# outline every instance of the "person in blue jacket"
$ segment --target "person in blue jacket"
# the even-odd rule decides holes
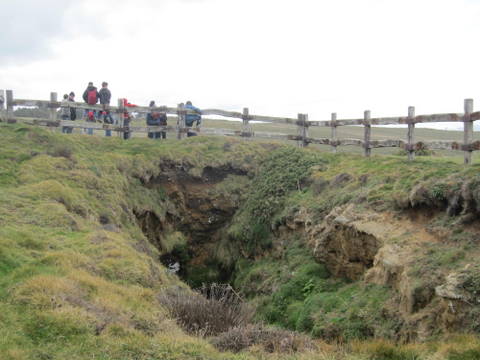
[[[196,131],[199,131],[199,129],[201,122],[201,111],[198,107],[193,106],[191,101],[187,101],[185,107],[186,110],[190,110],[194,112],[195,113],[187,113],[185,116],[185,126],[189,128],[191,128],[196,121]],[[188,129],[187,136],[188,137],[195,136],[198,134],[197,133]]]

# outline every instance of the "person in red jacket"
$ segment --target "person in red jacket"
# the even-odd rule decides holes
[[[86,104],[91,105],[96,105],[99,99],[99,94],[97,89],[93,84],[93,82],[89,82],[87,87],[85,91],[84,92],[82,97]],[[96,109],[88,109],[90,110],[85,110],[84,115],[87,119],[87,122],[95,122],[96,113]],[[87,128],[86,130],[87,134],[92,135],[93,135],[93,128]]]
[[[129,130],[129,126],[132,118],[130,114],[127,109],[127,108],[132,107],[136,107],[137,105],[129,103],[127,99],[124,98],[123,101],[124,110],[123,117],[123,126],[125,129],[124,134],[123,132],[123,137],[125,140],[129,139],[131,134]]]

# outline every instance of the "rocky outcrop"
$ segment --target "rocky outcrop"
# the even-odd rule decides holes
[[[310,242],[313,246],[314,254],[318,261],[324,263],[328,269],[334,276],[355,280],[361,279],[366,271],[373,266],[374,258],[382,244],[382,240],[376,233],[374,228],[367,226],[368,221],[373,224],[375,214],[361,214],[355,211],[353,206],[335,208],[320,224],[312,226],[307,230]]]
[[[297,216],[293,216],[295,226],[290,228],[300,229],[300,219],[304,219],[303,228],[316,258],[335,276],[389,287],[395,290],[396,296],[384,305],[384,309],[380,310],[400,324],[396,337],[406,341],[426,339],[434,333],[442,332],[461,331],[475,323],[469,314],[476,313],[476,309],[480,302],[466,284],[478,284],[480,290],[480,280],[475,283],[473,275],[480,273],[468,267],[463,271],[449,274],[440,268],[433,270],[420,269],[423,275],[415,273],[420,257],[425,256],[424,247],[433,246],[440,241],[427,231],[426,224],[416,219],[385,213],[378,213],[363,209],[359,210],[355,205],[350,205],[335,208],[320,223],[314,224],[304,210],[299,211]]]

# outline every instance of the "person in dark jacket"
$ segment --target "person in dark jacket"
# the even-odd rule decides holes
[[[103,115],[103,122],[106,124],[113,124],[113,119],[110,113],[109,107],[111,98],[111,93],[109,89],[108,88],[108,83],[103,81],[102,86],[98,94],[99,96],[100,104],[102,105],[103,109],[101,114]],[[111,130],[105,130],[105,136],[111,136]]]
[[[166,113],[155,111],[153,110],[156,106],[155,101],[151,101],[148,107],[152,108],[151,112],[147,113],[147,119],[146,117],[147,125],[148,126],[166,126],[167,124],[167,118]],[[154,139],[159,139],[161,138],[166,139],[166,131],[161,131],[157,132],[148,132],[148,137]]]
[[[195,113],[187,113],[185,116],[185,126],[189,128],[187,133],[187,137],[195,136],[198,134],[195,132],[190,130],[190,129],[193,125],[195,121],[196,123],[196,131],[200,131],[199,126],[200,128],[201,120],[201,111],[198,107],[193,106],[191,101],[187,101],[185,107],[186,110],[190,110],[194,112]]]
[[[89,105],[96,105],[99,99],[99,94],[97,89],[93,84],[93,82],[89,82],[87,87],[82,96],[83,100]],[[92,110],[85,110],[85,114],[87,117],[87,121],[94,122],[95,122],[96,112],[93,108]],[[87,134],[92,135],[93,135],[93,128],[87,128]]]
[[[124,129],[123,136],[124,140],[125,140],[129,139],[131,135],[130,128],[130,123],[132,119],[131,115],[130,114],[127,109],[127,108],[132,107],[137,107],[137,105],[130,103],[127,99],[123,99],[124,112],[122,115],[123,120],[121,125],[122,125]]]
[[[69,95],[65,94],[61,103],[60,113],[62,121],[63,120],[70,120],[70,113],[71,115],[69,104]],[[72,133],[73,128],[68,126],[62,126],[62,133],[66,133],[67,134]]]
[[[76,121],[77,116],[76,112],[76,108],[72,107],[70,107],[70,120],[74,121],[75,119]],[[72,92],[70,92],[68,99],[69,102],[75,102],[75,94],[72,90]]]

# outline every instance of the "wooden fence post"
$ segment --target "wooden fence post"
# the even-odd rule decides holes
[[[303,130],[301,131],[303,131],[302,135],[303,139],[303,146],[306,147],[309,145],[308,140],[307,142],[308,136],[308,126],[309,128],[308,119],[308,114],[304,114]]]
[[[365,157],[370,157],[371,153],[370,143],[371,135],[371,126],[370,122],[371,114],[370,110],[366,110],[364,113],[364,153]]]
[[[307,123],[308,119],[308,115],[306,114],[298,114],[297,127],[298,125],[298,134],[300,138],[302,139],[297,142],[299,147],[304,147],[308,146],[307,138],[308,136],[308,125]]]
[[[336,113],[332,113],[331,116],[331,139],[332,153],[336,153],[337,151],[337,124],[336,126],[337,115]]]
[[[407,146],[408,160],[412,162],[415,158],[414,140],[415,120],[415,107],[411,106],[408,109],[408,121],[407,142]]]
[[[13,91],[11,90],[6,90],[6,112],[7,122],[11,119],[13,120],[14,118],[13,107]]]
[[[4,90],[0,90],[0,122],[2,121],[6,121],[5,110],[5,92]]]
[[[184,103],[181,103],[177,105],[177,117],[178,115],[177,122],[177,139],[180,140],[182,139],[184,128],[185,130],[185,116]]]
[[[242,137],[250,137],[254,134],[251,133],[253,133],[251,125],[249,123],[250,120],[249,115],[249,109],[247,108],[243,108],[242,119],[243,123],[242,124]]]
[[[57,93],[55,92],[51,92],[50,95],[50,101],[49,105],[50,111],[50,121],[55,122],[57,119],[57,109],[54,103],[57,103]]]
[[[124,123],[124,100],[121,98],[120,97],[117,101],[118,109],[118,124],[117,126],[123,129]],[[123,131],[117,131],[117,136],[121,138],[123,138]]]
[[[471,114],[473,111],[473,99],[465,99],[464,102],[464,145],[464,164],[471,165],[472,157],[472,152],[471,145],[473,141],[473,121],[471,121]]]

